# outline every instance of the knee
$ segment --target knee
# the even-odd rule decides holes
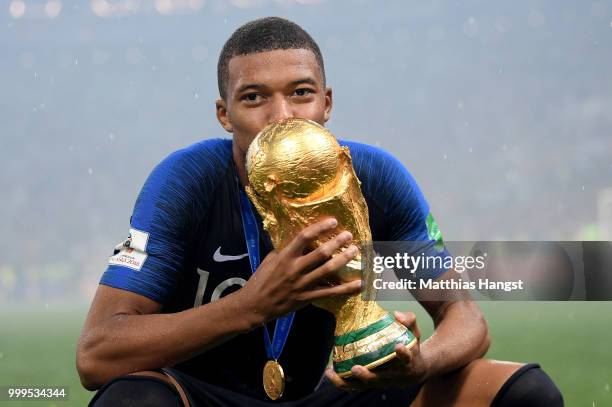
[[[173,407],[182,407],[183,405],[179,395],[174,387],[170,384],[160,379],[154,377],[138,376],[122,376],[109,382],[100,389],[89,404],[90,407],[102,407],[109,406],[120,407],[135,406],[158,407],[166,406]]]
[[[530,364],[522,367],[513,374],[504,384],[495,397],[491,406],[496,407],[522,406],[527,407],[563,407],[564,403],[562,395],[558,388],[552,380],[538,365]]]

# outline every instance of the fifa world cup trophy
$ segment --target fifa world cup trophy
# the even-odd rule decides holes
[[[372,241],[367,206],[352,164],[350,153],[347,147],[341,147],[333,135],[321,125],[305,119],[289,119],[270,124],[259,133],[248,149],[246,166],[250,185],[246,189],[248,196],[257,209],[276,249],[283,249],[304,227],[329,217],[338,219],[338,226],[332,233],[317,241],[313,249],[346,229],[353,234],[353,243],[364,250]],[[397,322],[392,314],[382,308],[374,299],[372,256],[362,253],[338,272],[338,280],[344,282],[363,278],[365,293],[316,301],[316,305],[333,313],[336,320],[333,360],[334,369],[342,378],[351,376],[351,367],[358,364],[372,369],[394,358],[396,343],[411,347],[416,343],[416,338],[405,326]]]

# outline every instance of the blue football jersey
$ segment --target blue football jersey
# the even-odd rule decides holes
[[[101,280],[102,284],[140,294],[161,304],[163,313],[177,312],[214,301],[241,288],[251,275],[241,216],[236,170],[232,155],[232,140],[211,138],[171,154],[154,169],[145,183],[135,205],[130,223],[130,233],[127,240],[118,245]],[[368,206],[373,241],[412,241],[427,242],[421,251],[425,254],[439,255],[440,240],[433,237],[428,227],[429,207],[414,179],[398,160],[381,149],[355,142],[339,141],[349,147],[356,173],[362,183],[361,188]],[[327,364],[333,343],[334,319],[331,313],[313,306],[308,306],[297,311],[285,348],[279,360],[285,372],[287,383],[283,400],[297,399],[311,393],[318,383]],[[262,328],[240,335],[175,367],[204,381],[265,400],[262,384],[262,369],[267,360]],[[260,218],[256,215],[259,227],[261,259],[273,249],[268,235],[263,230]],[[420,278],[438,278],[445,270],[436,268]],[[273,323],[268,323],[268,329],[273,329]]]

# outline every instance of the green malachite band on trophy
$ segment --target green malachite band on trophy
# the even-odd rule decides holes
[[[362,355],[340,362],[334,362],[334,370],[339,374],[350,371],[353,366],[358,365],[366,366],[394,352],[396,344],[403,344],[405,345],[411,342],[414,338],[410,332],[407,332],[381,348],[379,350]]]
[[[395,318],[390,314],[389,314],[380,320],[363,328],[350,332],[346,334],[335,337],[334,343],[336,346],[340,346],[348,344],[364,338],[377,332],[385,328],[395,322]]]

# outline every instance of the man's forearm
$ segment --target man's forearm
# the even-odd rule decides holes
[[[83,384],[90,389],[96,389],[112,378],[124,374],[170,366],[191,358],[228,340],[236,335],[250,330],[264,322],[259,316],[245,311],[243,300],[239,291],[219,300],[199,307],[172,314],[159,314],[137,315],[120,314],[112,316],[98,326],[88,331],[80,340],[77,363]]]
[[[447,303],[440,311],[439,315],[435,316],[434,322],[435,326],[434,334],[421,344],[420,351],[428,367],[428,377],[443,374],[466,365],[470,362],[483,356],[488,349],[490,342],[487,325],[477,304],[471,300],[462,300]]]

